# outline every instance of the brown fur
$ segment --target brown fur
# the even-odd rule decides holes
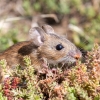
[[[24,65],[23,58],[24,56],[29,55],[33,60],[34,58],[33,62],[35,63],[36,62],[37,64],[37,59],[38,59],[36,55],[37,55],[35,52],[36,48],[37,50],[37,46],[35,46],[31,41],[23,41],[25,42],[21,42],[16,44],[12,46],[11,47],[0,54],[0,61],[2,59],[6,59],[7,63],[9,66],[10,67],[14,67],[18,64]],[[32,55],[31,57],[31,53],[34,52],[34,56]]]
[[[5,59],[7,61],[7,65],[8,65],[10,69],[14,69],[17,64],[19,64],[23,67],[25,66],[23,61],[23,57],[27,55],[31,57],[32,63],[35,69],[41,69],[41,67],[43,63],[41,60],[41,59],[46,58],[48,63],[53,63],[51,64],[56,63],[54,64],[61,62],[73,61],[74,58],[74,60],[77,59],[73,56],[76,54],[80,54],[78,55],[81,56],[81,54],[79,50],[77,49],[75,45],[65,38],[58,35],[54,33],[51,32],[55,32],[54,31],[51,26],[46,25],[43,29],[36,27],[37,28],[32,28],[30,31],[30,37],[29,41],[26,41],[18,43],[12,46],[0,54],[0,60],[3,59]],[[61,50],[56,50],[56,46],[59,44],[63,45],[64,48]],[[2,73],[2,69],[1,67],[1,71]]]

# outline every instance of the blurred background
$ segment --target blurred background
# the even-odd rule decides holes
[[[36,26],[41,26],[44,24],[48,24],[52,26],[57,33],[63,35],[74,43],[80,48],[84,49],[85,50],[91,50],[92,46],[93,48],[94,43],[96,43],[100,44],[100,0],[0,0],[0,51],[2,51],[4,50],[13,44],[22,41],[27,40],[28,32],[31,27]]]

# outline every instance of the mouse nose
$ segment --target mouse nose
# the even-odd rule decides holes
[[[79,59],[81,58],[81,54],[76,54],[75,53],[74,58],[78,60]]]
[[[79,51],[81,50],[76,49],[71,51],[70,50],[69,55],[77,60],[81,58],[82,56],[81,52]]]
[[[82,55],[80,51],[81,50],[76,49],[74,54],[73,57],[78,60],[79,59],[83,56]]]

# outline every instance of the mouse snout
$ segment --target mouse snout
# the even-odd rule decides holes
[[[74,57],[76,59],[80,59],[82,55],[81,54],[80,52],[79,52],[75,54]]]
[[[81,50],[76,49],[74,50],[73,50],[68,53],[69,55],[70,56],[76,59],[77,60],[81,58],[82,56],[81,52],[79,51]]]

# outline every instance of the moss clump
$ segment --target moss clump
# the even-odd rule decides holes
[[[13,100],[11,99],[20,100],[100,100],[100,47],[97,45],[95,45],[92,51],[88,52],[87,55],[85,59],[85,63],[78,61],[76,65],[70,69],[64,70],[58,67],[56,68],[50,68],[44,69],[45,71],[45,73],[40,74],[35,74],[34,67],[35,66],[32,66],[30,57],[26,56],[23,58],[26,66],[25,69],[21,69],[20,66],[17,66],[17,67],[12,73],[10,77],[6,78],[0,90],[0,97],[5,99],[0,99],[1,100]],[[1,59],[0,64],[3,66],[5,66],[5,64],[4,62],[3,64]],[[4,68],[6,67],[2,67]]]

